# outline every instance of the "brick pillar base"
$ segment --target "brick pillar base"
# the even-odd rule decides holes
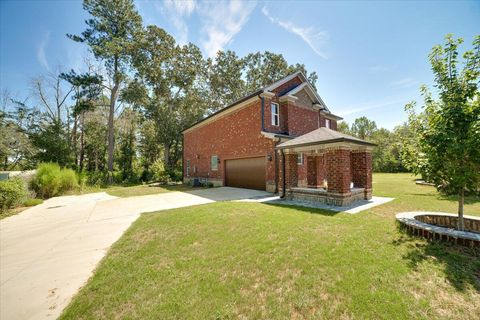
[[[372,156],[371,152],[363,151],[352,152],[352,165],[351,163],[352,171],[352,180],[354,184],[354,187],[364,188],[365,190],[364,198],[368,200],[372,198]]]
[[[350,193],[351,172],[350,157],[350,150],[338,149],[336,150],[331,150],[326,153],[327,173],[327,180],[328,186],[327,191],[332,193],[343,194]]]

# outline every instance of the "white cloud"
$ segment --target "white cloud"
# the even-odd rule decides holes
[[[243,27],[246,23],[251,13],[256,6],[256,2],[251,1],[247,2],[243,2],[238,0],[229,0],[231,1],[211,2],[200,3],[202,4],[198,6],[198,12],[201,18],[203,27],[201,31],[205,33],[206,39],[202,40],[201,43],[207,55],[211,57],[216,55],[217,51],[221,50],[230,43],[236,34],[241,31]]]
[[[189,29],[188,27],[187,20],[197,8],[198,4],[195,0],[165,0],[162,7],[158,2],[153,2],[156,9],[162,13],[170,20],[174,27],[177,31],[177,42],[183,45],[188,42]]]
[[[341,116],[345,116],[353,114],[370,110],[374,109],[378,109],[390,106],[401,104],[405,104],[409,101],[406,99],[395,99],[397,100],[386,101],[372,104],[357,106],[353,106],[341,108],[342,109],[347,110],[345,111],[337,113]]]
[[[281,20],[277,18],[272,16],[266,7],[262,7],[262,12],[271,22],[277,24],[286,30],[298,36],[319,56],[324,59],[326,59],[329,57],[319,47],[326,42],[329,37],[328,32],[324,31],[319,31],[312,27],[300,27],[294,24],[290,21],[285,20]]]
[[[418,85],[418,81],[412,78],[408,77],[391,82],[392,86],[399,88],[409,88]]]
[[[383,65],[374,65],[369,68],[369,70],[371,73],[375,73],[384,72],[392,70],[392,67],[390,67]]]
[[[47,69],[47,70],[51,70],[50,69],[46,55],[45,50],[48,43],[50,39],[50,31],[47,31],[44,35],[42,39],[37,48],[37,59],[41,65]]]

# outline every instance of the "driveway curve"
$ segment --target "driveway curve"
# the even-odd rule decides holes
[[[172,192],[154,195],[119,198],[111,196],[103,192],[76,196],[67,196],[52,198],[15,216],[9,217],[0,221],[0,319],[54,319],[58,317],[74,295],[92,274],[96,266],[105,255],[110,247],[139,216],[143,212],[157,211],[222,201],[255,199],[271,196],[269,193],[253,190],[224,187],[221,188],[205,189],[184,192]]]

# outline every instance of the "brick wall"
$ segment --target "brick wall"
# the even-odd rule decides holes
[[[372,188],[372,156],[371,152],[352,152],[351,156],[351,160],[352,180],[355,187],[358,187],[370,189]]]
[[[184,166],[186,166],[186,160],[190,160],[190,177],[207,177],[223,184],[225,176],[225,160],[239,158],[262,156],[266,157],[266,177],[267,185],[274,186],[274,161],[268,161],[266,156],[273,154],[274,143],[272,139],[268,139],[261,134],[261,102],[258,100],[248,106],[214,121],[192,130],[184,134]],[[220,159],[217,171],[212,171],[210,167],[210,160],[212,155],[217,155]],[[186,175],[186,167],[184,171]]]
[[[350,151],[342,149],[336,149],[334,150],[329,150],[326,154],[327,173],[328,189],[329,192],[338,193],[349,193],[350,191],[351,174],[350,172],[351,168],[350,163]]]
[[[285,154],[285,170],[286,188],[287,190],[292,187],[296,187],[298,183],[297,168],[298,170],[297,163],[297,154]]]

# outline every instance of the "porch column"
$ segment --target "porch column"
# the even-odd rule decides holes
[[[343,194],[350,193],[351,172],[350,155],[350,150],[346,149],[334,149],[330,150],[326,153],[327,173],[327,182],[328,184],[327,191],[332,193]]]
[[[307,156],[307,162],[306,160],[307,170],[307,186],[310,187],[317,187],[317,157],[315,156]]]
[[[326,170],[325,153],[324,155],[323,153],[316,156],[317,176],[316,174],[317,182],[317,186],[321,186],[324,187],[324,179],[326,179]]]
[[[297,160],[297,154],[295,153],[286,153],[285,156],[285,182],[286,190],[288,190],[298,185],[298,176],[297,165],[298,167]]]
[[[365,195],[364,199],[369,200],[372,196],[372,154],[368,151],[363,150],[361,151],[352,151],[352,180],[354,184],[354,187],[365,188]]]

